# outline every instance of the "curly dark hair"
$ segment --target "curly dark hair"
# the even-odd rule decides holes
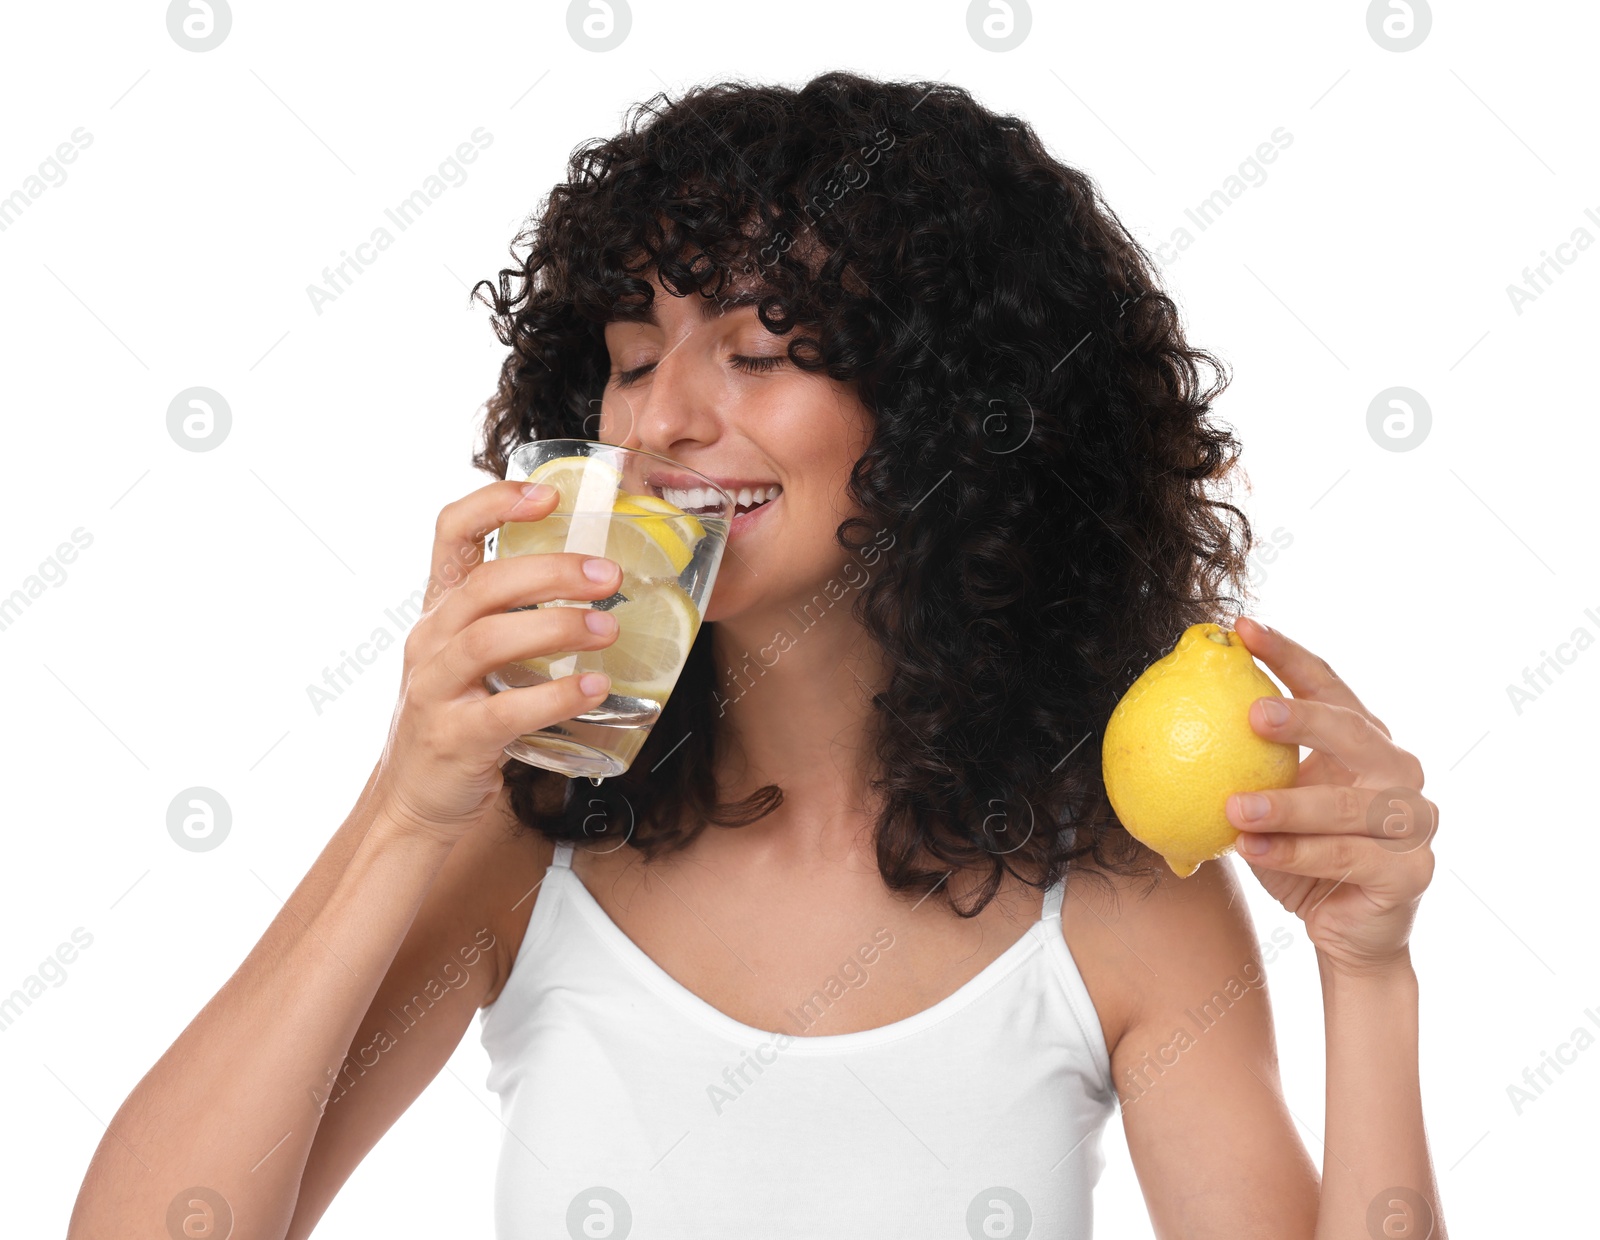
[[[796,365],[851,384],[872,417],[871,442],[853,468],[848,490],[864,514],[837,527],[838,544],[876,569],[854,595],[852,613],[889,655],[890,679],[873,698],[877,864],[890,889],[926,891],[958,869],[981,877],[965,907],[944,887],[953,911],[972,917],[994,897],[1006,872],[1041,889],[1072,865],[1153,879],[1160,861],[1117,823],[1102,786],[1099,737],[1121,693],[1193,623],[1224,621],[1246,596],[1250,522],[1225,496],[1240,444],[1210,413],[1230,376],[1215,356],[1189,346],[1152,263],[1085,175],[1052,157],[1027,122],[984,109],[966,90],[941,82],[888,82],[832,71],[796,89],[727,81],[635,105],[617,136],[580,145],[560,183],[511,243],[513,266],[482,282],[498,339],[509,348],[472,463],[498,479],[513,446],[534,438],[591,438],[611,370],[602,329],[617,302],[651,300],[650,267],[670,294],[722,297],[736,278],[755,276],[764,295],[757,312]],[[649,859],[687,844],[709,825],[740,827],[769,814],[784,798],[776,784],[724,804],[713,776],[719,721],[711,624],[704,624],[663,714],[629,771],[594,788],[511,760],[504,768],[518,820],[557,841],[625,837]]]

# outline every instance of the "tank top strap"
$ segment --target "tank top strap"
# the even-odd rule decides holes
[[[566,841],[558,843],[555,847],[551,864],[551,868],[557,868],[570,869],[574,845]]]
[[[1041,914],[1041,919],[1046,920],[1060,917],[1063,903],[1065,880],[1061,879],[1057,881],[1048,888],[1044,895]]]

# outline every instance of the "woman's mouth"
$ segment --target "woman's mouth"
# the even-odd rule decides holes
[[[666,486],[661,488],[663,499],[685,512],[696,516],[713,515],[721,512],[721,500],[710,488],[682,488]],[[782,492],[782,486],[774,483],[740,487],[736,490],[728,489],[737,501],[736,517],[742,517],[762,508],[777,498]]]

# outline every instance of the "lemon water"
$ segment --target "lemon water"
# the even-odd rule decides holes
[[[607,698],[592,710],[522,737],[507,747],[507,754],[533,761],[532,752],[558,759],[566,774],[599,777],[623,773],[637,755],[667,700],[695,639],[727,535],[728,521],[719,517],[695,517],[649,495],[619,497],[612,512],[554,512],[540,521],[507,523],[491,538],[491,558],[564,551],[575,548],[612,559],[624,570],[620,587],[610,598],[594,601],[557,600],[516,610],[563,606],[611,611],[619,623],[614,642],[600,650],[531,656],[499,668],[485,679],[492,691],[534,685],[565,676],[598,670],[612,679]]]

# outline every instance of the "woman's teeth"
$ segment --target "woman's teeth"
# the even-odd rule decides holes
[[[720,504],[715,492],[707,488],[662,488],[662,498],[684,511],[700,515],[716,511]],[[741,488],[735,496],[739,512],[749,511],[777,497],[782,489],[777,483],[754,488]]]

